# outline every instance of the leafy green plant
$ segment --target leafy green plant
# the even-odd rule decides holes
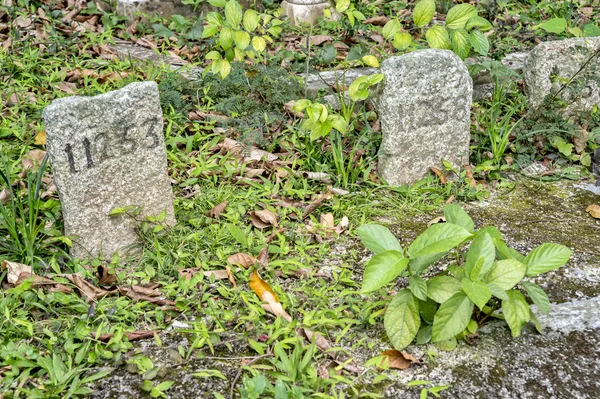
[[[565,18],[559,17],[550,19],[532,27],[535,30],[542,30],[547,33],[551,33],[559,35],[578,37],[593,37],[600,36],[600,29],[596,23],[589,23],[585,24],[580,27],[569,23]]]
[[[273,42],[273,37],[277,37],[281,33],[282,27],[280,26],[283,22],[269,14],[260,14],[251,8],[244,12],[237,0],[211,0],[210,3],[215,6],[224,8],[223,14],[211,12],[206,15],[208,23],[204,28],[201,38],[209,38],[218,34],[215,40],[216,49],[209,52],[205,58],[212,61],[211,72],[225,78],[231,71],[231,61],[235,60],[240,62],[247,58],[253,59],[264,51],[268,42]]]
[[[492,29],[491,23],[478,15],[477,9],[473,5],[466,3],[453,6],[447,13],[444,25],[433,25],[425,31],[426,40],[431,48],[447,49],[454,51],[457,55],[463,59],[469,56],[471,49],[477,53],[484,56],[488,54],[490,45],[488,39],[482,32]],[[416,4],[412,16],[415,27],[422,28],[431,22],[435,13],[436,4],[435,0],[421,0]],[[405,38],[402,42],[407,41]]]
[[[365,267],[361,293],[374,291],[388,284],[399,276],[407,278],[408,288],[400,290],[389,304],[384,319],[385,328],[392,345],[400,351],[416,339],[418,343],[433,342],[447,348],[455,347],[457,339],[476,332],[478,326],[491,316],[505,319],[514,337],[519,336],[523,325],[532,320],[540,330],[536,318],[520,288],[524,289],[539,311],[546,313],[550,310],[548,298],[542,288],[523,278],[536,276],[556,269],[564,265],[570,258],[571,250],[559,244],[546,243],[539,246],[525,256],[507,246],[497,228],[488,226],[475,232],[473,219],[457,204],[445,206],[444,213],[446,222],[432,225],[416,238],[408,248],[403,249],[398,241],[386,227],[374,224],[364,225],[356,230],[364,245],[376,254]],[[422,276],[430,266],[450,253],[454,254],[454,260],[443,273],[426,280]],[[467,242],[471,242],[468,251],[463,250]]]
[[[338,94],[338,100],[340,104],[341,114],[334,113],[329,106],[306,99],[297,100],[293,108],[295,112],[305,112],[306,116],[301,126],[302,129],[310,132],[310,140],[315,141],[328,136],[331,144],[335,170],[341,177],[342,183],[345,187],[349,182],[349,171],[353,168],[354,150],[346,157],[342,135],[354,130],[354,116],[357,103],[368,99],[371,88],[379,83],[383,78],[383,74],[374,74],[367,76],[361,76],[353,81],[348,90],[348,99],[343,92]]]

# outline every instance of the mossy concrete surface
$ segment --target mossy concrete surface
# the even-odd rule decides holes
[[[420,388],[407,388],[406,383],[418,379],[426,380],[436,385],[449,385],[448,389],[440,392],[441,398],[590,398],[600,398],[600,220],[594,219],[584,211],[589,204],[600,203],[600,196],[575,188],[572,182],[542,183],[531,180],[518,181],[513,189],[494,192],[487,201],[465,205],[478,227],[494,224],[501,230],[508,244],[525,254],[543,242],[561,243],[573,249],[572,259],[564,268],[535,280],[547,290],[552,303],[550,315],[538,315],[545,332],[539,335],[531,325],[525,327],[520,337],[513,338],[504,322],[497,320],[484,325],[478,332],[479,337],[472,342],[460,341],[455,351],[442,351],[432,345],[410,346],[405,350],[423,361],[412,365],[408,370],[368,371],[356,380],[359,394],[371,393],[386,398],[418,398]],[[170,398],[214,397],[212,392],[218,392],[228,397],[230,385],[241,367],[242,359],[223,360],[218,354],[185,362],[176,351],[179,345],[189,351],[190,343],[184,334],[174,329],[160,334],[163,344],[160,348],[152,339],[136,344],[137,349],[153,360],[163,370],[155,380],[176,381],[166,395]],[[357,327],[337,343],[360,367],[369,359],[390,348],[381,324],[370,327]],[[136,398],[144,395],[139,388],[143,380],[139,374],[127,372],[124,364],[116,369],[115,374],[100,382],[92,398]],[[401,243],[406,244],[427,227],[426,223],[441,212],[396,221],[389,227],[395,232],[401,232]],[[227,378],[193,378],[191,374],[208,369],[218,369]],[[384,373],[390,378],[376,384],[371,383],[379,373]],[[338,388],[345,391],[347,397],[356,397],[356,392],[340,384]],[[356,264],[356,280],[360,278],[363,264]],[[332,256],[344,258],[346,251],[332,251]],[[365,336],[371,345],[354,345]],[[360,245],[354,242],[344,242],[343,246]]]

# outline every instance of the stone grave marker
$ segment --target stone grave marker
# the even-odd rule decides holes
[[[589,37],[587,38],[575,38],[545,42],[540,44],[534,48],[527,59],[524,70],[524,78],[527,88],[527,95],[530,108],[535,109],[541,106],[547,97],[558,94],[558,99],[565,103],[564,113],[568,115],[577,112],[589,112],[596,105],[600,105],[600,37]]]
[[[62,205],[66,234],[79,237],[74,241],[71,253],[74,257],[102,256],[108,259],[113,253],[128,254],[135,253],[139,238],[135,231],[136,222],[127,215],[108,216],[112,209],[130,206],[140,206],[142,211],[139,217],[154,216],[166,211],[165,223],[171,225],[175,223],[172,191],[167,171],[166,149],[163,136],[163,122],[157,84],[153,82],[141,82],[130,84],[119,90],[92,97],[75,96],[54,100],[43,112],[47,135],[47,147],[52,168],[53,180],[57,187]]]
[[[470,111],[472,100],[473,85],[467,69],[461,59],[452,52],[447,50],[427,49],[389,58],[382,65],[381,71],[385,76],[377,101],[377,107],[381,122],[382,142],[379,153],[379,174],[391,185],[412,184],[425,176],[431,167],[442,168],[442,160],[446,160],[459,167],[468,161],[470,136]]]

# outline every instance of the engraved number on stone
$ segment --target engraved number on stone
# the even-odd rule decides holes
[[[85,152],[87,167],[88,169],[93,167],[94,166],[91,154],[90,146],[90,142],[88,138],[86,137],[83,141]]]
[[[77,173],[78,171],[76,170],[74,157],[73,155],[72,148],[71,144],[67,144],[65,148],[65,152],[67,153],[67,158],[69,165],[71,173]]]

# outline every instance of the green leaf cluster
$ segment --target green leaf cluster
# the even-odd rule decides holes
[[[454,51],[462,59],[468,57],[472,50],[481,55],[487,55],[490,47],[488,39],[483,33],[493,28],[491,23],[478,15],[477,9],[473,5],[466,3],[462,3],[451,8],[446,16],[444,25],[434,25],[427,29],[425,34],[427,42],[431,48],[446,49]],[[420,0],[414,8],[412,16],[414,24],[419,28],[423,28],[431,22],[435,14],[436,4],[435,0]]]
[[[273,43],[273,38],[279,36],[282,30],[282,21],[269,14],[260,14],[255,10],[249,9],[244,12],[237,0],[210,0],[211,5],[223,8],[223,12],[209,12],[206,18],[208,22],[202,32],[202,38],[215,38],[215,48],[206,55],[205,59],[212,61],[211,68],[212,73],[218,74],[223,78],[229,75],[231,68],[230,64],[233,60],[240,62],[247,58],[253,59],[262,54],[266,48],[267,43]]]
[[[541,312],[548,313],[550,309],[548,297],[540,286],[524,279],[554,270],[564,265],[570,259],[571,249],[558,244],[546,243],[539,246],[525,256],[506,245],[499,230],[494,227],[485,227],[476,231],[473,220],[459,205],[453,204],[445,207],[444,212],[446,223],[433,224],[417,237],[408,248],[403,248],[393,234],[384,226],[373,224],[364,225],[356,231],[365,246],[375,254],[365,266],[361,293],[367,293],[382,288],[399,277],[408,278],[408,288],[399,291],[389,304],[385,314],[384,324],[388,337],[395,348],[401,350],[415,340],[420,344],[431,341],[442,348],[454,348],[457,340],[475,332],[480,324],[491,316],[505,319],[514,337],[520,334],[522,326],[530,321],[538,323],[521,288]],[[441,274],[426,280],[422,276],[431,265],[451,253],[456,260]]]

